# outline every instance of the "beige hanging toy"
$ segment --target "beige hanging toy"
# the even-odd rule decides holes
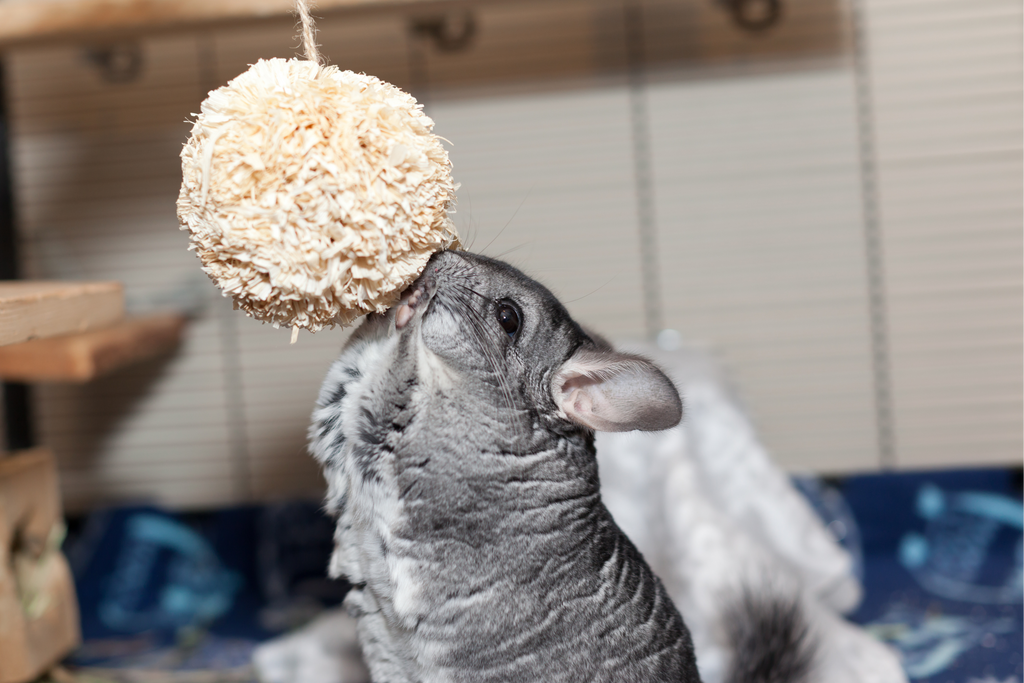
[[[412,96],[374,77],[320,65],[307,6],[298,0],[307,60],[261,59],[247,71],[207,96],[181,154],[183,180],[177,204],[178,218],[209,277],[249,315],[259,320],[293,328],[292,342],[301,327],[314,332],[325,326],[345,325],[364,313],[386,311],[423,269],[432,252],[458,247],[458,238],[450,217],[455,191],[448,154],[432,131],[433,123]]]

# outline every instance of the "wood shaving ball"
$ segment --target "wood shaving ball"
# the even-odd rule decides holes
[[[423,269],[432,252],[459,246],[451,216],[455,192],[448,154],[432,131],[433,122],[410,95],[379,79],[304,60],[260,60],[247,71],[208,96],[181,153],[183,180],[177,204],[177,216],[208,276],[250,316],[274,325],[315,330],[348,322],[365,313],[386,311]]]

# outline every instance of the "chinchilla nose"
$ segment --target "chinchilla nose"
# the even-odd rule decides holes
[[[465,252],[449,251],[442,251],[432,255],[422,273],[413,286],[420,286],[425,288],[431,297],[438,287],[444,287],[445,283],[465,275],[472,262],[471,256]]]
[[[395,311],[395,325],[398,330],[405,328],[418,312],[424,311],[437,290],[440,270],[435,264],[435,259],[441,254],[435,254],[428,262],[427,266],[418,278],[405,290]]]

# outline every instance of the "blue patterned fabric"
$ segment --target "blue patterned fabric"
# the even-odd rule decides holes
[[[247,667],[254,644],[298,626],[326,607],[339,604],[348,588],[347,583],[326,579],[325,570],[332,546],[333,524],[313,502],[293,502],[279,505],[239,507],[198,514],[174,514],[151,507],[127,507],[97,511],[71,529],[65,549],[75,577],[81,613],[84,645],[72,658],[72,664],[85,666],[196,669]]]
[[[76,578],[85,644],[71,662],[78,665],[148,669],[218,669],[231,672],[231,680],[244,680],[254,644],[298,626],[321,609],[338,604],[348,586],[323,577],[332,545],[332,524],[314,503],[293,503],[232,508],[200,514],[176,515],[147,506],[98,511],[74,526],[65,547]],[[867,475],[826,482],[802,480],[798,483],[834,533],[859,558],[866,598],[852,618],[901,651],[908,677],[922,683],[1024,683],[1024,617],[1022,613],[1022,532],[1021,471],[998,469],[975,470]]]
[[[952,471],[849,477],[838,485],[859,526],[864,562],[865,599],[853,618],[879,637],[901,649],[905,669],[912,680],[930,683],[966,682],[974,680],[1021,681],[1024,676],[1022,660],[1022,530],[1024,514],[1021,503],[1021,472],[1002,470],[960,470]]]

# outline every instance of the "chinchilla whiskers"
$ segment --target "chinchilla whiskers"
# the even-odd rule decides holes
[[[493,303],[495,301],[487,296],[480,293],[468,286],[464,284],[460,283],[455,283],[455,286],[464,291],[475,295],[485,300]]]
[[[461,310],[472,318],[470,330],[488,361],[496,380],[499,384],[507,398],[509,409],[514,411],[514,403],[510,389],[499,366],[501,361],[486,338],[488,328],[486,319],[476,309],[472,307],[469,301],[458,295],[454,295],[452,299],[461,306]]]
[[[484,334],[482,327],[484,321],[478,312],[470,306],[469,302],[456,295],[450,297],[452,302],[459,304],[459,310],[452,313],[460,313],[468,315],[469,330],[488,363],[497,382],[510,411],[515,410],[510,391],[504,381],[498,366],[498,360],[495,356]]]
[[[513,415],[517,413],[514,397],[508,382],[500,367],[503,361],[495,353],[486,336],[488,328],[486,319],[470,303],[459,294],[454,293],[447,297],[454,303],[458,304],[461,312],[469,315],[469,329],[471,333],[491,368],[493,374],[509,411]],[[513,445],[519,440],[514,439]]]

